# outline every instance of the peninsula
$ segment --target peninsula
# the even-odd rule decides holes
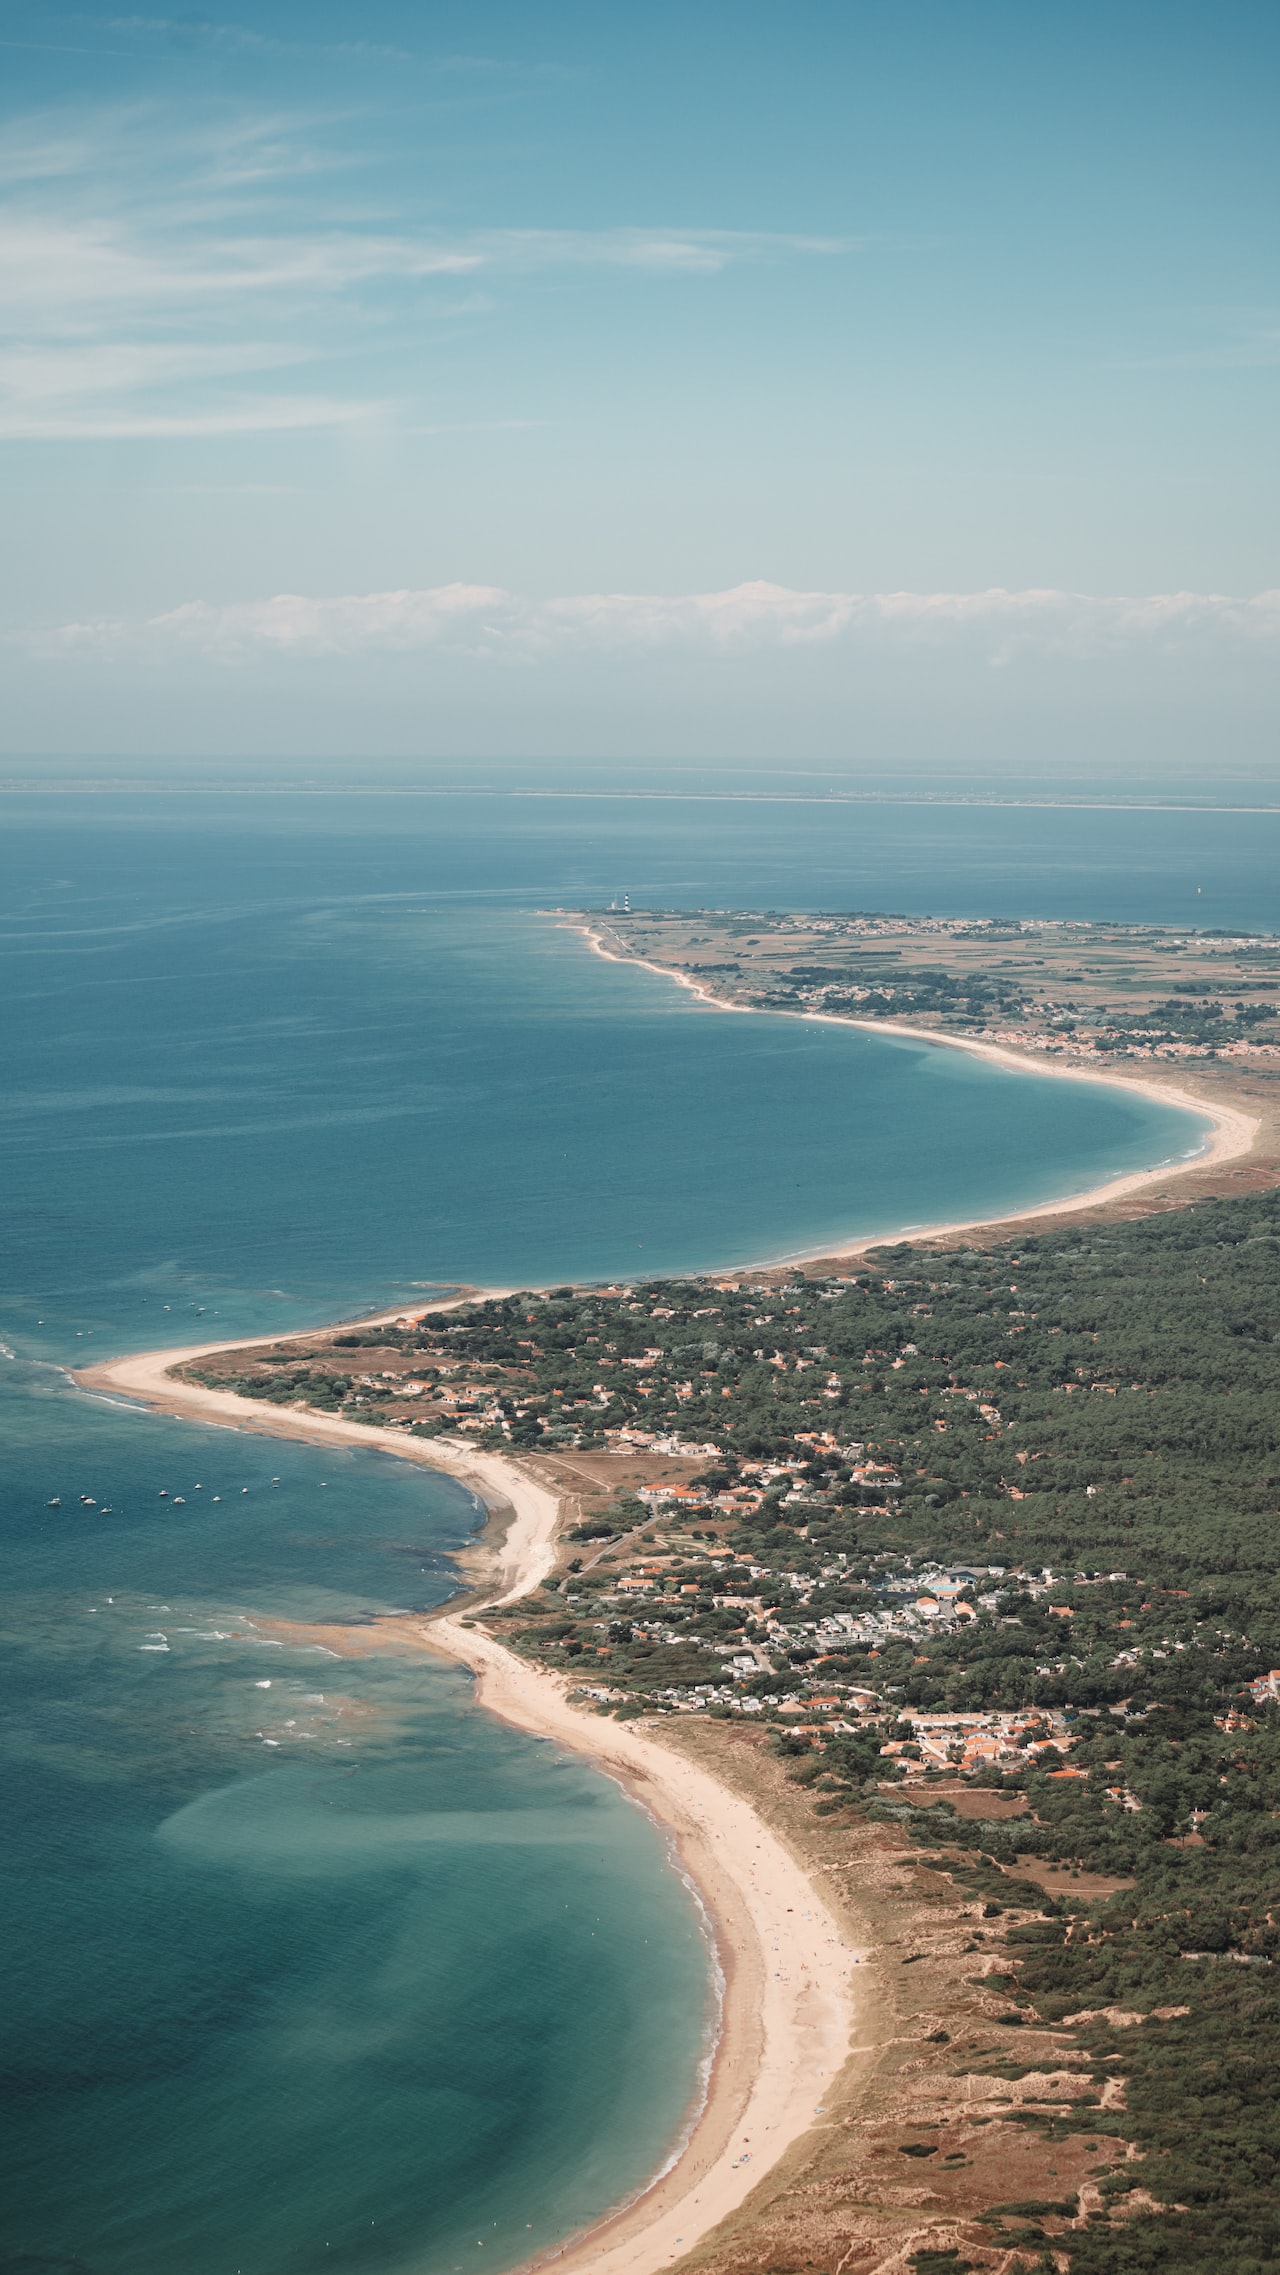
[[[1179,1205],[1217,1186],[1221,1165],[1249,1158],[1244,1185],[1255,1190],[1280,1177],[1280,941],[1274,937],[1087,922],[918,918],[883,913],[618,910],[556,912],[582,932],[597,953],[666,974],[709,1005],[867,1027],[966,1049],[1010,1067],[1117,1083],[1207,1115],[1213,1130],[1205,1152],[1188,1162],[1115,1180],[1085,1198],[1093,1204]],[[1009,1219],[1059,1215],[1059,1203]]]
[[[1280,1215],[1269,1059],[1180,1061],[1176,1077],[1260,1134],[1208,1167],[1007,1227],[967,1228],[784,1268],[615,1286],[490,1293],[300,1336],[111,1360],[78,1378],[194,1418],[394,1451],[463,1477],[488,1504],[491,1524],[466,1560],[471,1591],[441,1612],[305,1631],[340,1652],[444,1650],[474,1668],[485,1707],[592,1757],[669,1827],[713,1919],[726,2000],[710,2090],[669,2173],[554,2263],[589,2275],[647,2275],[682,2264],[716,2275],[898,2275],[1045,2267],[1107,2275],[1121,2263],[1198,2267],[1255,2256],[1268,2226],[1280,2083],[1269,1981],[1280,1947],[1269,1830],[1280,1807],[1280,1624],[1275,1611],[1280,1424],[1274,1372]]]

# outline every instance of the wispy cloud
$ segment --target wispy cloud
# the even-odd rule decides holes
[[[858,241],[793,234],[719,230],[626,227],[593,231],[543,230],[532,229],[477,232],[465,241],[474,251],[479,265],[499,271],[554,267],[617,267],[661,273],[714,274],[733,264],[778,260],[797,255],[834,255],[850,251]]]
[[[836,238],[715,228],[622,226],[594,230],[444,227],[394,213],[363,178],[363,157],[321,120],[213,109],[198,117],[155,106],[27,118],[0,132],[0,438],[206,434],[312,426],[391,414],[386,381],[365,397],[332,387],[279,389],[272,375],[290,365],[349,363],[364,348],[384,362],[425,324],[473,320],[490,309],[502,284],[543,269],[616,270],[660,280],[711,276],[731,265],[835,255],[848,247]],[[462,299],[444,288],[482,276],[489,289]],[[168,19],[120,18],[111,28],[163,29]],[[406,419],[426,408],[405,400]]]
[[[135,13],[111,16],[76,15],[66,20],[85,32],[100,32],[130,44],[128,49],[186,53],[208,51],[265,58],[308,56],[332,62],[415,63],[426,73],[503,81],[577,77],[579,67],[546,60],[531,61],[518,57],[435,52],[428,48],[417,51],[362,38],[342,40],[287,39],[236,22],[191,16],[176,18]]]
[[[70,19],[87,29],[96,29],[140,46],[175,46],[183,51],[210,51],[266,57],[311,54],[336,60],[364,58],[375,61],[407,62],[413,59],[403,48],[359,39],[339,42],[302,42],[283,39],[237,23],[190,17],[178,18],[132,14],[109,17],[82,17]]]
[[[1247,598],[1183,592],[1136,597],[1092,596],[1056,590],[865,594],[799,591],[762,581],[717,592],[679,596],[590,594],[533,601],[495,587],[462,584],[331,597],[287,595],[226,605],[192,601],[145,621],[102,620],[21,636],[24,644],[46,655],[207,655],[231,665],[267,655],[307,658],[442,654],[527,665],[574,654],[739,656],[762,650],[947,645],[999,665],[1023,654],[1088,656],[1139,649],[1172,649],[1201,644],[1260,647],[1280,654],[1280,589]]]
[[[56,442],[70,440],[176,440],[272,434],[357,424],[368,419],[375,407],[363,399],[344,399],[315,392],[292,394],[246,391],[238,396],[223,396],[215,406],[168,411],[154,408],[104,404],[21,409],[0,408],[0,439]]]
[[[198,247],[139,243],[132,234],[113,223],[63,222],[17,216],[0,226],[0,294],[10,322],[41,323],[53,333],[79,338],[105,315],[124,313],[140,320],[191,318],[208,306],[284,293],[332,296],[371,280],[463,276],[484,265],[481,253],[377,234],[320,230],[286,236],[221,236]]]

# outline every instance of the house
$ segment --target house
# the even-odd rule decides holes
[[[1135,1795],[1128,1788],[1114,1787],[1104,1789],[1106,1798],[1130,1813],[1140,1813],[1142,1805]]]
[[[971,1771],[979,1765],[998,1762],[1005,1750],[1001,1741],[994,1733],[977,1733],[965,1740],[961,1768],[966,1771]]]

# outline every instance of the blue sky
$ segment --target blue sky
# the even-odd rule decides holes
[[[8,749],[741,757],[971,764],[978,751],[1054,768],[1085,746],[1104,763],[1269,763],[1280,618],[1276,478],[1277,12],[1261,5],[862,4],[578,6],[249,5],[223,15],[62,10],[0,3],[0,475],[6,526],[0,664]]]

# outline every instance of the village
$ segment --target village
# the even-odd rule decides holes
[[[1083,1060],[1275,1062],[1280,969],[1270,938],[1043,919],[976,921],[865,913],[812,915],[715,911],[609,910],[584,917],[610,950],[656,962],[727,1002],[847,1018],[899,1020],[1028,1053]]]
[[[405,1315],[399,1322],[202,1361],[199,1379],[285,1405],[346,1414],[392,1431],[515,1454],[564,1498],[557,1566],[534,1597],[489,1616],[509,1647],[568,1676],[572,1695],[601,1714],[667,1716],[749,1725],[800,1756],[857,1759],[872,1784],[910,1788],[939,1781],[1092,1788],[1103,1812],[1137,1817],[1143,1805],[1123,1764],[1126,1742],[1181,1664],[1218,1688],[1217,1727],[1229,1739],[1272,1709],[1279,1681],[1233,1623],[1208,1613],[1147,1548],[1144,1577],[1133,1576],[1131,1514],[1168,1487],[1157,1438],[1166,1407],[1176,1433],[1179,1390],[1146,1380],[1124,1307],[1100,1329],[1078,1312],[1095,1251],[1058,1235],[1002,1254],[889,1251],[844,1269],[519,1293]],[[1098,1759],[1100,1729],[1116,1734]]]
[[[620,1642],[686,1652],[692,1643],[721,1662],[698,1679],[636,1688],[633,1683],[582,1681],[579,1694],[613,1710],[642,1702],[650,1710],[762,1718],[821,1752],[830,1736],[875,1733],[887,1776],[961,1775],[1040,1764],[1054,1778],[1085,1775],[1063,1764],[1074,1742],[1071,1711],[1034,1707],[1007,1711],[927,1712],[900,1700],[901,1686],[877,1680],[876,1663],[888,1649],[907,1647],[916,1662],[921,1643],[963,1630],[998,1612],[1007,1567],[910,1569],[887,1559],[865,1610],[822,1610],[819,1605],[850,1578],[845,1557],[806,1573],[736,1560],[710,1549],[692,1558],[690,1542],[650,1529],[632,1553],[606,1552],[558,1582],[564,1611],[591,1619],[598,1642],[567,1641],[555,1616],[546,1630],[525,1629],[516,1642],[550,1659],[564,1658],[577,1669],[589,1655],[615,1659]],[[684,1487],[641,1488],[637,1496],[655,1513],[715,1511],[733,1498]],[[1053,1592],[1053,1574],[1015,1580],[1034,1601]],[[730,1614],[735,1633],[724,1641],[719,1621],[698,1616]],[[861,1679],[849,1677],[849,1653],[865,1654]]]
[[[1173,2090],[1190,2064],[1235,2105],[1239,2045],[1270,2123],[1273,1971],[1280,1958],[1272,1868],[1280,1671],[1274,1564],[1280,1473],[1274,1399],[1276,1198],[1247,1188],[1178,1210],[895,1245],[803,1268],[501,1294],[443,1290],[438,1305],[306,1341],[211,1353],[187,1368],[193,1379],[308,1414],[347,1415],[396,1438],[513,1458],[561,1507],[554,1562],[533,1591],[498,1606],[478,1595],[457,1622],[555,1676],[557,1694],[602,1722],[639,1722],[642,1738],[774,1796],[793,1837],[864,1900],[869,1860],[879,1858],[895,1959],[919,1999],[945,1960],[958,1971],[946,2004],[927,1998],[930,2075],[1029,2097],[1001,2115],[998,2217],[1035,2213],[1034,2245],[1102,2231],[1092,2197],[1068,2231],[1063,2158],[1114,2139],[1113,2168],[1081,2167],[1080,2186],[1129,2189],[1157,2156],[1181,2160],[1176,2181],[1152,2177],[1152,2202],[1194,2200],[1203,2129]],[[1014,2152],[1035,2195],[1004,2202]],[[1041,2098],[1066,2065],[1078,2106]],[[1142,2016],[1185,2032],[1161,2054]],[[839,2161],[831,2182],[844,2219],[849,2175]],[[915,2156],[933,2137],[875,2148]],[[1062,2035],[1079,2028],[1087,2075]]]

